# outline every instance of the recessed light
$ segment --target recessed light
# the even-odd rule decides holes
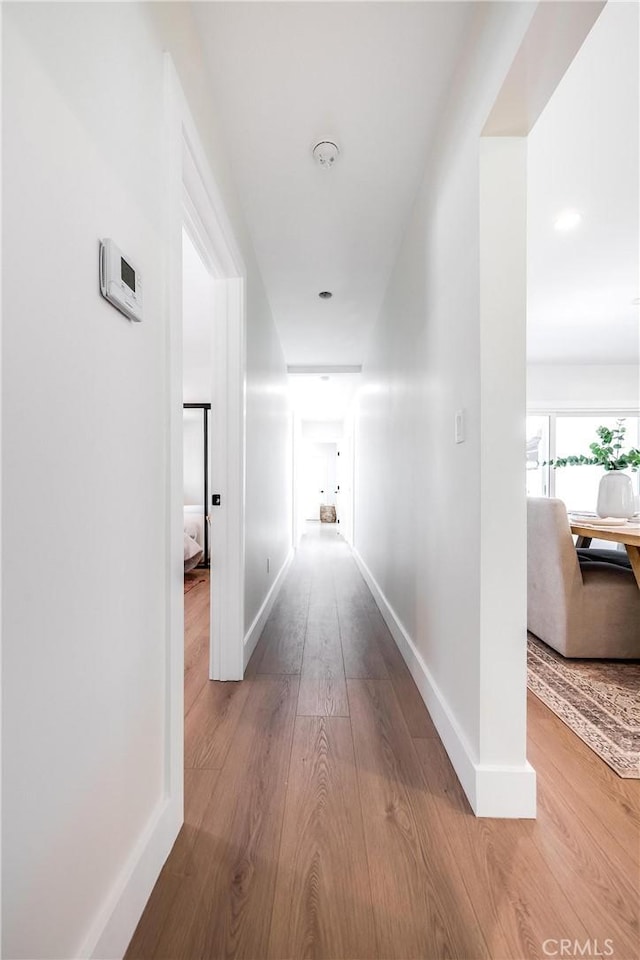
[[[581,222],[582,218],[580,213],[575,210],[564,210],[556,218],[554,222],[554,226],[557,231],[566,232],[575,229]]]
[[[636,306],[640,305],[640,297],[636,297],[638,298],[634,298],[631,302],[632,305]]]
[[[329,299],[333,296],[332,292],[328,291],[322,291],[317,295],[322,299]]]
[[[326,375],[321,375],[320,379],[323,381],[329,381],[330,379],[329,375],[328,375],[324,374]]]

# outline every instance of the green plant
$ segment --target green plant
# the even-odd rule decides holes
[[[618,419],[614,428],[601,426],[597,428],[596,433],[598,440],[588,445],[592,456],[578,455],[572,455],[544,462],[554,468],[567,466],[584,465],[598,465],[603,467],[605,471],[622,470],[629,468],[633,471],[638,471],[640,467],[640,449],[631,448],[625,452],[621,452],[625,433],[624,419]]]

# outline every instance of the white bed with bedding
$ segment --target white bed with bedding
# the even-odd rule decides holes
[[[202,560],[204,556],[204,521],[202,505],[185,505],[184,510],[184,568],[186,572],[196,567]],[[210,519],[207,517],[207,525]],[[210,546],[210,537],[208,539]]]

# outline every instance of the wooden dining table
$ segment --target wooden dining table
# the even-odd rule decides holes
[[[615,542],[624,544],[627,552],[638,587],[640,590],[640,519],[636,522],[630,522],[623,525],[605,526],[594,524],[590,525],[587,519],[569,517],[571,532],[578,537],[576,547],[589,547],[593,539]]]

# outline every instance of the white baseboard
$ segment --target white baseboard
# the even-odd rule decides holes
[[[287,573],[296,552],[292,546],[276,578],[259,611],[246,634],[244,641],[244,666],[245,670],[254,651]]]
[[[182,824],[181,802],[179,798],[165,798],[156,810],[130,856],[125,867],[107,897],[78,954],[82,960],[118,960],[123,957],[162,868],[171,850]]]
[[[472,808],[478,817],[534,818],[536,814],[536,778],[534,769],[526,762],[520,766],[492,766],[480,764],[446,699],[436,683],[428,667],[358,551],[352,547],[354,558],[409,669],[434,723]]]

